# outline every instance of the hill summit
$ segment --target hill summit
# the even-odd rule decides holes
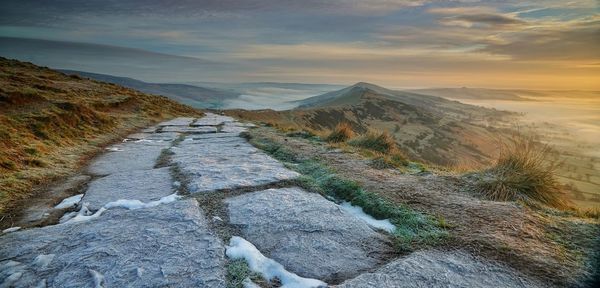
[[[274,125],[300,129],[309,129],[317,131],[329,131],[340,123],[348,123],[356,133],[364,133],[371,130],[388,131],[403,150],[415,159],[438,165],[477,164],[487,164],[493,158],[498,131],[485,125],[485,123],[503,121],[514,114],[465,104],[439,97],[389,89],[366,82],[359,82],[351,86],[296,102],[299,108],[280,112],[267,110],[263,111],[236,111],[232,115],[249,119],[270,122]]]

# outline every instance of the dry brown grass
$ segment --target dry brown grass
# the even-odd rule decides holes
[[[474,182],[474,190],[495,201],[520,201],[530,204],[537,205],[541,204],[563,209],[570,206],[564,195],[562,188],[555,175],[555,171],[557,163],[550,161],[550,147],[535,141],[532,137],[517,136],[503,143],[499,157],[494,165],[479,175],[479,179]]]
[[[349,144],[353,146],[363,148],[377,152],[386,154],[390,154],[397,150],[397,145],[393,136],[386,131],[382,132],[370,131],[369,132],[356,138],[349,141]]]
[[[336,126],[329,134],[326,138],[326,141],[332,143],[336,143],[345,142],[355,136],[355,134],[352,127],[349,123],[345,122],[342,122],[336,125]]]
[[[106,145],[132,131],[171,117],[182,115],[201,115],[201,112],[161,96],[152,96],[119,86],[70,76],[42,67],[0,57],[0,215],[5,216],[22,202],[35,194],[36,189],[41,187],[56,179],[71,174],[87,159]]]

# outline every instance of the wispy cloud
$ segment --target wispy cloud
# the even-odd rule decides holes
[[[564,79],[560,81],[546,81],[550,86],[585,85],[589,88],[600,89],[600,84],[595,84],[599,71],[592,63],[600,63],[600,29],[600,9],[597,0],[559,0],[527,1],[461,0],[450,1],[432,0],[407,1],[401,0],[309,0],[303,1],[281,0],[184,0],[170,1],[150,0],[90,1],[63,0],[59,1],[6,0],[0,3],[0,36],[95,43],[133,48],[165,54],[212,60],[219,64],[207,69],[194,68],[193,62],[181,64],[182,70],[170,64],[154,71],[143,70],[143,66],[154,67],[157,61],[137,59],[135,65],[107,61],[101,62],[102,72],[110,74],[111,67],[121,75],[167,81],[219,79],[223,81],[292,81],[343,82],[370,81],[397,86],[407,84],[425,86],[462,85],[499,86],[498,79],[524,86],[542,85],[541,79]],[[29,49],[19,55],[25,58],[38,54],[49,56],[35,61],[49,61],[53,66],[64,62],[74,66],[106,55],[101,49],[94,49],[86,60],[74,61],[64,53],[48,52],[48,47],[43,45]],[[80,64],[81,69],[94,69],[92,64]]]

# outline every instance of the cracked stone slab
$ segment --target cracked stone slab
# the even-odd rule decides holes
[[[235,133],[239,134],[240,133],[245,132],[249,129],[244,126],[232,125],[228,123],[224,125],[223,125],[221,129],[221,132],[230,133]]]
[[[217,127],[207,126],[190,127],[186,126],[167,126],[162,129],[163,132],[169,132],[190,133],[216,133],[217,131]]]
[[[195,118],[187,117],[179,117],[163,122],[160,123],[156,126],[188,126],[194,122]]]
[[[241,228],[244,238],[256,245],[262,253],[282,264],[286,269],[303,277],[315,278],[328,282],[355,276],[361,272],[374,268],[383,263],[392,250],[391,244],[387,238],[372,229],[365,223],[342,209],[334,203],[315,193],[310,193],[298,188],[281,188],[249,193],[226,199],[230,223]]]
[[[176,132],[162,132],[160,133],[154,133],[149,136],[145,139],[143,140],[154,140],[159,141],[157,140],[166,141],[172,141],[178,138],[181,134]]]
[[[145,139],[141,141],[131,141],[114,145],[109,148],[111,152],[105,153],[94,159],[87,169],[88,172],[93,175],[107,175],[121,172],[139,170],[149,170],[153,168],[162,150],[169,147],[171,143],[167,141],[144,141]]]
[[[162,197],[172,194],[172,181],[169,167],[155,169],[131,171],[121,173],[117,173],[101,178],[95,180],[90,183],[81,203],[88,203],[88,208],[95,212],[109,202],[116,201],[120,199],[135,200],[139,200],[143,202],[148,202],[158,200]]]
[[[183,174],[189,179],[188,187],[191,193],[206,192],[224,189],[231,189],[263,185],[296,178],[299,174],[286,168],[279,162],[250,145],[245,139],[238,137],[208,138],[196,140],[188,136],[179,146],[170,149],[175,154],[171,156],[172,162],[177,164]]]
[[[127,139],[138,140],[144,139],[152,135],[152,133],[145,133],[141,132],[139,133],[135,133],[131,134],[126,137]]]
[[[235,120],[234,118],[227,116],[219,115],[211,113],[205,113],[207,114],[203,117],[198,119],[193,123],[189,126],[216,126],[221,125],[228,122],[234,122]]]
[[[220,240],[208,229],[207,222],[196,201],[189,199],[139,210],[111,209],[99,218],[86,222],[49,226],[24,230],[6,234],[0,238],[0,287],[34,287],[41,284],[45,287],[97,287],[93,281],[103,279],[104,287],[225,287],[224,256],[224,247]]]
[[[366,273],[345,282],[336,287],[351,288],[362,288],[366,287],[379,288],[412,287],[421,287],[425,288],[434,287],[479,287],[483,288],[490,287],[544,287],[532,281],[524,278],[511,269],[492,262],[476,259],[465,252],[457,251],[448,252],[444,251],[429,250],[416,252],[406,257],[393,261],[371,273]]]
[[[159,127],[157,126],[150,126],[152,127],[145,128],[140,131],[142,133],[155,133],[156,131]]]
[[[186,139],[189,140],[199,140],[203,139],[222,138],[226,138],[234,137],[239,138],[239,133],[229,133],[217,132],[219,133],[200,134],[194,135],[190,135],[190,137]]]

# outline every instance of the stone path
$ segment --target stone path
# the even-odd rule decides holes
[[[393,248],[389,235],[369,226],[366,222],[329,200],[288,184],[299,175],[249,144],[239,134],[253,126],[238,122],[229,117],[208,113],[204,118],[175,118],[131,135],[121,143],[108,147],[107,152],[93,160],[82,177],[90,182],[75,211],[65,213],[59,223],[39,228],[25,229],[0,235],[0,287],[226,287],[227,255],[244,255],[251,264],[267,278],[277,274],[284,286],[320,285],[324,282],[341,283],[340,287],[531,287],[535,285],[520,278],[511,270],[470,256],[461,252],[421,251],[399,259],[391,259]],[[226,219],[207,214],[211,210],[199,205],[194,197],[220,195]],[[240,234],[232,238],[239,246],[227,248],[228,239],[220,239],[211,221],[219,221]],[[287,188],[264,189],[270,185]]]

